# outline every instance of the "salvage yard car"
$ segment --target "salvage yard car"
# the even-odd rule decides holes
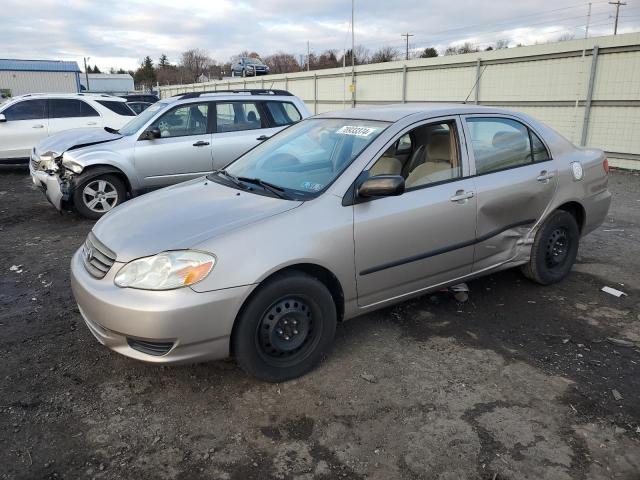
[[[571,271],[581,237],[600,225],[609,209],[608,163],[601,150],[578,148],[546,125],[526,115],[495,108],[466,105],[405,105],[327,113],[298,122],[250,151],[221,171],[140,197],[117,208],[99,220],[71,261],[72,289],[87,326],[100,342],[124,355],[149,362],[168,363],[192,362],[232,356],[245,371],[267,381],[285,381],[313,369],[330,349],[338,321],[495,271],[520,266],[527,277],[545,286],[561,280]]]
[[[43,139],[62,131],[82,127],[102,130],[103,127],[118,129],[128,122],[136,115],[127,105],[124,99],[104,94],[80,94],[30,94],[14,97],[0,106],[0,163],[27,163],[34,146]]]
[[[286,126],[309,116],[309,112],[302,101],[288,92],[280,90],[235,90],[229,91],[188,93],[152,104],[120,129],[78,129],[53,136],[40,143],[32,150],[30,170],[34,184],[43,190],[47,198],[58,210],[73,207],[84,217],[96,219],[132,196],[197,177],[224,166]]]

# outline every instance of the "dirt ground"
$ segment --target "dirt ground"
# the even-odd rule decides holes
[[[615,196],[608,221],[596,232],[583,239],[574,273],[554,287],[539,287],[513,270],[470,282],[470,301],[460,304],[446,294],[430,295],[346,322],[338,327],[336,346],[330,358],[308,376],[283,384],[264,384],[244,375],[231,361],[176,367],[151,366],[128,359],[100,346],[83,323],[69,289],[69,263],[72,252],[79,247],[93,224],[72,214],[59,215],[31,185],[25,168],[0,168],[0,479],[83,478],[110,479],[489,479],[640,479],[640,175],[614,171],[609,185]],[[629,294],[618,299],[599,290],[607,284]]]

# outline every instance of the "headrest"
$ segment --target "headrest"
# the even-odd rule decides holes
[[[247,116],[247,121],[252,122],[257,122],[257,117],[255,112],[254,111],[250,111]]]
[[[447,134],[437,134],[430,137],[426,150],[428,161],[442,161],[451,162],[451,153],[450,136]]]

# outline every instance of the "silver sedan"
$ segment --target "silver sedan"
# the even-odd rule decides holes
[[[601,150],[577,148],[551,128],[528,116],[500,109],[467,105],[405,105],[327,113],[296,123],[244,155],[221,171],[129,201],[102,217],[72,260],[72,287],[84,319],[98,340],[119,353],[144,361],[160,363],[192,362],[233,356],[244,370],[266,381],[284,381],[312,370],[330,349],[338,321],[499,270],[520,266],[525,276],[545,286],[560,281],[572,270],[580,238],[600,225],[609,209],[608,164]]]

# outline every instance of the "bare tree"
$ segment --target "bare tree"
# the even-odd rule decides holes
[[[369,50],[365,47],[361,45],[356,45],[354,50],[355,50],[354,60],[356,65],[360,65],[370,63],[370,54]],[[345,52],[344,58],[340,58],[339,64],[342,65],[344,59],[344,63],[347,67],[351,65],[352,50],[350,49]]]
[[[379,63],[390,62],[395,60],[399,57],[399,52],[396,48],[388,46],[384,46],[386,47],[382,47],[375,52],[374,53],[371,58],[371,63]]]
[[[200,75],[208,73],[210,69],[215,63],[204,50],[196,49],[192,49],[182,53],[180,65],[183,76],[183,81],[186,83],[190,83],[195,82]]]
[[[478,52],[479,50],[478,48],[473,46],[470,42],[465,42],[464,44],[457,46],[451,45],[447,47],[444,53],[446,55],[464,54],[467,53]]]
[[[337,50],[326,50],[317,58],[317,62],[315,68],[319,69],[334,68],[341,66],[337,56]],[[312,70],[315,64],[311,63]]]
[[[288,73],[300,71],[300,66],[293,55],[287,53],[281,52],[265,57],[264,61],[269,67],[271,73]]]
[[[500,39],[496,41],[495,48],[496,50],[505,49],[509,48],[509,41],[506,39]]]
[[[573,33],[566,33],[561,35],[554,41],[560,42],[574,40],[575,38],[575,34]]]

